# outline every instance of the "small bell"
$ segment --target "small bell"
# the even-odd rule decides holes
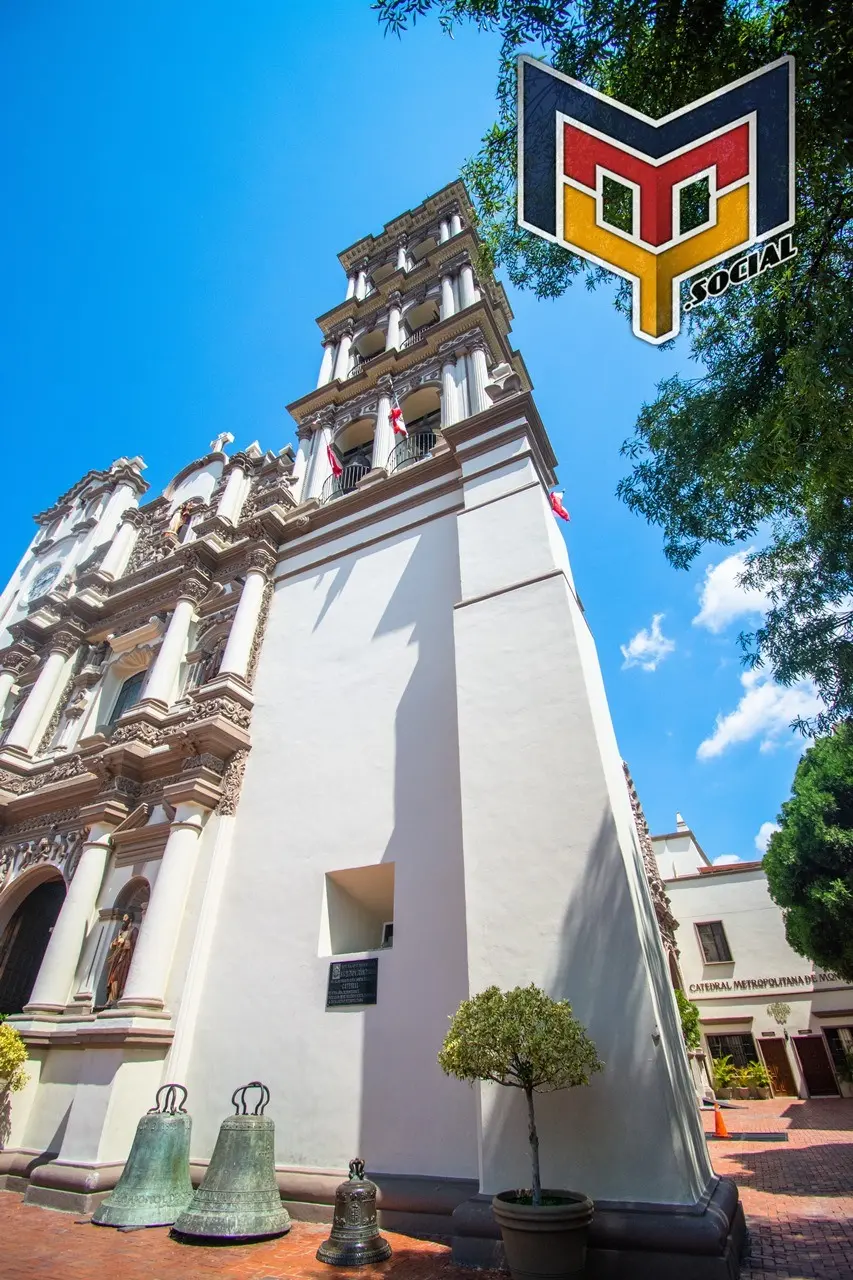
[[[365,1165],[361,1159],[353,1159],[349,1165],[349,1179],[337,1187],[332,1230],[329,1238],[319,1248],[316,1256],[319,1261],[332,1265],[354,1266],[378,1263],[391,1257],[391,1244],[379,1234],[376,1207],[377,1186],[364,1176]]]
[[[253,1239],[282,1235],[291,1229],[290,1217],[282,1203],[276,1180],[274,1158],[274,1122],[263,1114],[270,1097],[268,1087],[256,1081],[236,1090],[231,1100],[236,1114],[225,1119],[222,1123],[206,1174],[190,1203],[175,1221],[173,1232],[180,1237],[231,1239]],[[252,1115],[247,1114],[246,1092],[254,1088],[260,1089],[261,1095]]]
[[[184,1108],[188,1091],[181,1085],[167,1083],[157,1091],[154,1107],[140,1119],[127,1162],[113,1192],[98,1206],[91,1220],[96,1224],[121,1228],[171,1225],[193,1197],[189,1166],[191,1118]]]

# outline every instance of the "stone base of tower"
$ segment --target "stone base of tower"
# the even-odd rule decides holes
[[[746,1224],[736,1185],[728,1179],[714,1179],[706,1197],[694,1206],[648,1205],[598,1201],[590,1231],[585,1280],[685,1280],[737,1280],[746,1240]],[[462,1203],[453,1214],[453,1261],[459,1265],[492,1269],[506,1269],[500,1230],[492,1215],[490,1195],[478,1195]]]

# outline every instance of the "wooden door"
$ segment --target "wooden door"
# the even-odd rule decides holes
[[[19,906],[10,921],[0,943],[0,1013],[9,1015],[20,1013],[29,998],[66,892],[64,882],[58,880],[43,883],[36,887]]]
[[[837,1096],[839,1091],[823,1036],[815,1035],[792,1037],[802,1068],[808,1091],[810,1096]]]
[[[797,1090],[784,1039],[774,1038],[758,1039],[758,1045],[771,1079],[774,1096],[797,1096]]]

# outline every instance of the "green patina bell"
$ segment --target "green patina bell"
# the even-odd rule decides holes
[[[276,1180],[274,1158],[274,1122],[263,1114],[270,1097],[268,1087],[256,1081],[236,1090],[232,1099],[236,1114],[223,1120],[205,1177],[188,1206],[175,1221],[173,1231],[180,1237],[243,1240],[282,1235],[291,1227],[289,1214],[282,1204]],[[247,1113],[246,1092],[254,1087],[261,1090],[260,1098],[252,1114]]]
[[[371,1264],[383,1261],[390,1257],[392,1252],[389,1242],[379,1234],[376,1206],[377,1186],[364,1176],[364,1161],[355,1158],[349,1165],[349,1179],[337,1187],[332,1230],[329,1238],[320,1247],[316,1256],[318,1260],[331,1265],[352,1266]]]
[[[168,1084],[158,1089],[154,1107],[140,1119],[125,1167],[113,1192],[95,1211],[91,1220],[96,1224],[117,1227],[150,1227],[172,1224],[191,1201],[193,1194],[189,1168],[191,1117],[183,1108],[188,1094],[182,1085]]]

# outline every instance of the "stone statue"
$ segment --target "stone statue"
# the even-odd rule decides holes
[[[117,1003],[123,993],[138,935],[138,931],[129,913],[123,916],[121,927],[109,950],[106,980],[107,994],[107,1003],[111,1005]]]

